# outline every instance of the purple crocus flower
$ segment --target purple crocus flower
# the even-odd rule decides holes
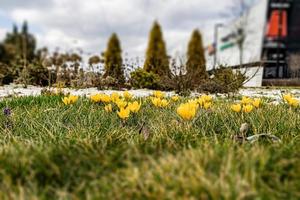
[[[3,112],[5,116],[10,116],[11,114],[11,109],[9,108],[5,108],[4,107]]]

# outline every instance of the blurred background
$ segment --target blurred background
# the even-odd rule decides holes
[[[177,0],[129,0],[125,1],[121,0],[88,0],[84,1],[78,0],[1,0],[0,13],[0,40],[4,39],[7,32],[11,32],[13,24],[21,26],[25,19],[28,23],[30,32],[34,35],[37,40],[37,46],[42,47],[46,46],[49,50],[54,50],[58,47],[63,50],[68,50],[78,48],[84,49],[88,53],[97,53],[104,50],[108,39],[111,33],[115,32],[119,35],[124,51],[133,56],[143,56],[147,45],[148,33],[155,19],[161,24],[167,45],[168,51],[171,55],[178,51],[184,51],[192,30],[197,28],[203,32],[204,42],[213,40],[214,24],[229,21],[233,19],[246,9],[258,1],[256,0],[223,0],[219,1],[201,0],[189,0],[185,1]],[[246,5],[241,6],[241,2]]]
[[[169,59],[174,58],[182,62],[182,58],[189,59],[187,54],[189,41],[194,30],[198,30],[205,57],[204,65],[209,74],[219,66],[225,66],[241,70],[248,77],[252,77],[247,86],[273,85],[279,83],[278,79],[284,79],[300,85],[299,79],[300,75],[300,15],[300,0],[224,0],[220,1],[202,0],[161,0],[157,1],[149,0],[85,0],[51,0],[47,1],[37,0],[1,0],[0,15],[0,55],[2,82],[7,83],[11,82],[23,74],[29,73],[27,66],[33,64],[32,70],[43,71],[45,77],[50,69],[56,71],[56,77],[60,67],[62,69],[72,67],[77,75],[79,70],[86,71],[105,71],[105,54],[109,46],[110,39],[115,37],[123,60],[122,64],[130,65],[131,70],[125,67],[126,78],[136,68],[145,66],[146,54],[149,48],[151,39],[151,30],[157,25]],[[6,72],[10,66],[17,66],[11,69],[14,72]],[[66,54],[62,59],[60,54]],[[4,74],[11,73],[9,77]],[[60,57],[62,63],[58,63]]]

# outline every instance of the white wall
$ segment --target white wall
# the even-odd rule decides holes
[[[243,85],[246,87],[261,87],[262,85],[263,69],[263,67],[251,67],[247,68],[239,69],[240,72],[241,70],[241,73],[245,73],[245,75],[247,78],[251,78],[251,79]]]

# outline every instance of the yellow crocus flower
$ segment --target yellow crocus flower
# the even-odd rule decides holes
[[[288,104],[293,107],[297,107],[299,104],[299,100],[297,100],[297,99],[292,96],[294,95],[288,94],[284,95],[283,94],[283,98],[287,103]]]
[[[210,102],[205,102],[203,106],[205,110],[206,108],[206,110],[209,109],[212,105],[212,103]]]
[[[182,119],[186,120],[190,120],[194,118],[196,113],[196,108],[194,107],[195,106],[189,103],[185,103],[187,104],[181,104],[177,109],[177,113]]]
[[[290,93],[288,94],[283,95],[283,99],[287,102],[289,102],[292,98],[293,100],[293,97]]]
[[[70,101],[68,97],[64,97],[62,100],[65,105],[69,105],[70,103]]]
[[[109,103],[111,100],[110,96],[105,94],[102,94],[101,97],[101,101],[105,103]]]
[[[252,103],[252,99],[248,97],[244,96],[243,95],[241,102],[241,103],[245,105],[248,104]]]
[[[159,99],[161,98],[153,97],[155,98],[151,98],[152,104],[157,107],[165,107],[170,103],[165,99]]]
[[[101,102],[101,94],[94,94],[96,95],[91,95],[90,97],[91,101],[95,102],[93,103],[97,103]]]
[[[157,107],[159,107],[161,100],[162,99],[156,98],[151,98],[152,104]]]
[[[117,92],[113,92],[110,96],[111,97],[111,101],[116,102],[118,99],[119,101],[120,96]]]
[[[250,104],[243,106],[243,112],[248,113],[250,113],[253,109],[254,107]]]
[[[136,101],[132,102],[134,103],[128,103],[128,107],[131,112],[136,113],[140,110],[141,104]]]
[[[171,99],[176,102],[177,101],[179,100],[179,96],[175,95],[177,96],[172,96]]]
[[[62,98],[64,99],[62,100],[65,105],[73,104],[78,100],[78,96],[72,95],[71,95],[67,97]]]
[[[132,99],[133,95],[127,91],[124,91],[123,93],[123,97],[127,100],[128,100]]]
[[[293,98],[289,100],[288,103],[289,105],[293,107],[297,107],[299,104],[299,100],[298,100],[294,98]]]
[[[190,100],[189,99],[188,104],[190,104],[190,106],[192,106],[197,110],[199,107],[198,100],[196,99],[192,100]]]
[[[252,104],[254,107],[259,108],[261,104],[261,99],[255,98],[252,103]]]
[[[164,100],[161,100],[161,104],[160,107],[166,107],[169,103],[166,99],[162,99]]]
[[[120,108],[120,111],[117,112],[118,116],[122,119],[125,119],[129,117],[130,113],[130,109],[128,108]]]
[[[208,95],[205,95],[201,96],[201,99],[205,102],[211,102],[212,101],[212,97]]]
[[[125,108],[127,104],[127,102],[120,99],[115,102],[118,107],[121,108]]]
[[[205,101],[201,98],[198,98],[197,103],[198,101],[198,104],[202,107],[203,106]]]
[[[233,110],[235,112],[240,112],[242,107],[241,104],[235,104],[231,106],[231,110]]]
[[[160,91],[154,91],[153,94],[154,97],[159,98],[160,98],[164,97],[164,93]]]
[[[78,96],[72,95],[70,95],[69,98],[71,103],[75,103],[78,99]]]

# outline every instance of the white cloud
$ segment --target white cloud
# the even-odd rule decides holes
[[[80,48],[88,45],[86,41],[80,38],[77,38],[66,35],[65,33],[59,30],[55,29],[51,30],[50,30],[44,34],[37,34],[36,36],[40,46],[46,46],[50,45],[54,47],[58,47],[62,49],[63,50],[68,50],[69,47],[72,46]]]
[[[29,23],[29,27],[33,26],[38,28],[37,37],[39,46],[47,46],[51,49],[58,47],[65,49],[71,49],[79,47],[83,49],[87,52],[94,52],[99,53],[105,49],[107,40],[112,32],[116,32],[120,37],[123,51],[128,53],[132,56],[143,56],[147,45],[148,33],[155,18],[161,23],[169,52],[169,54],[173,54],[178,51],[185,51],[189,37],[194,28],[199,28],[204,34],[205,43],[212,39],[212,32],[214,23],[223,19],[218,15],[224,11],[230,0],[215,1],[211,0],[159,0],[155,1],[149,0],[66,0],[49,0],[45,5],[38,3],[38,0],[27,0],[25,5],[23,0],[4,0],[3,7],[8,9],[4,12],[16,22],[21,22],[26,19]]]
[[[0,40],[1,42],[4,38],[7,32],[7,30],[3,28],[0,28]]]

